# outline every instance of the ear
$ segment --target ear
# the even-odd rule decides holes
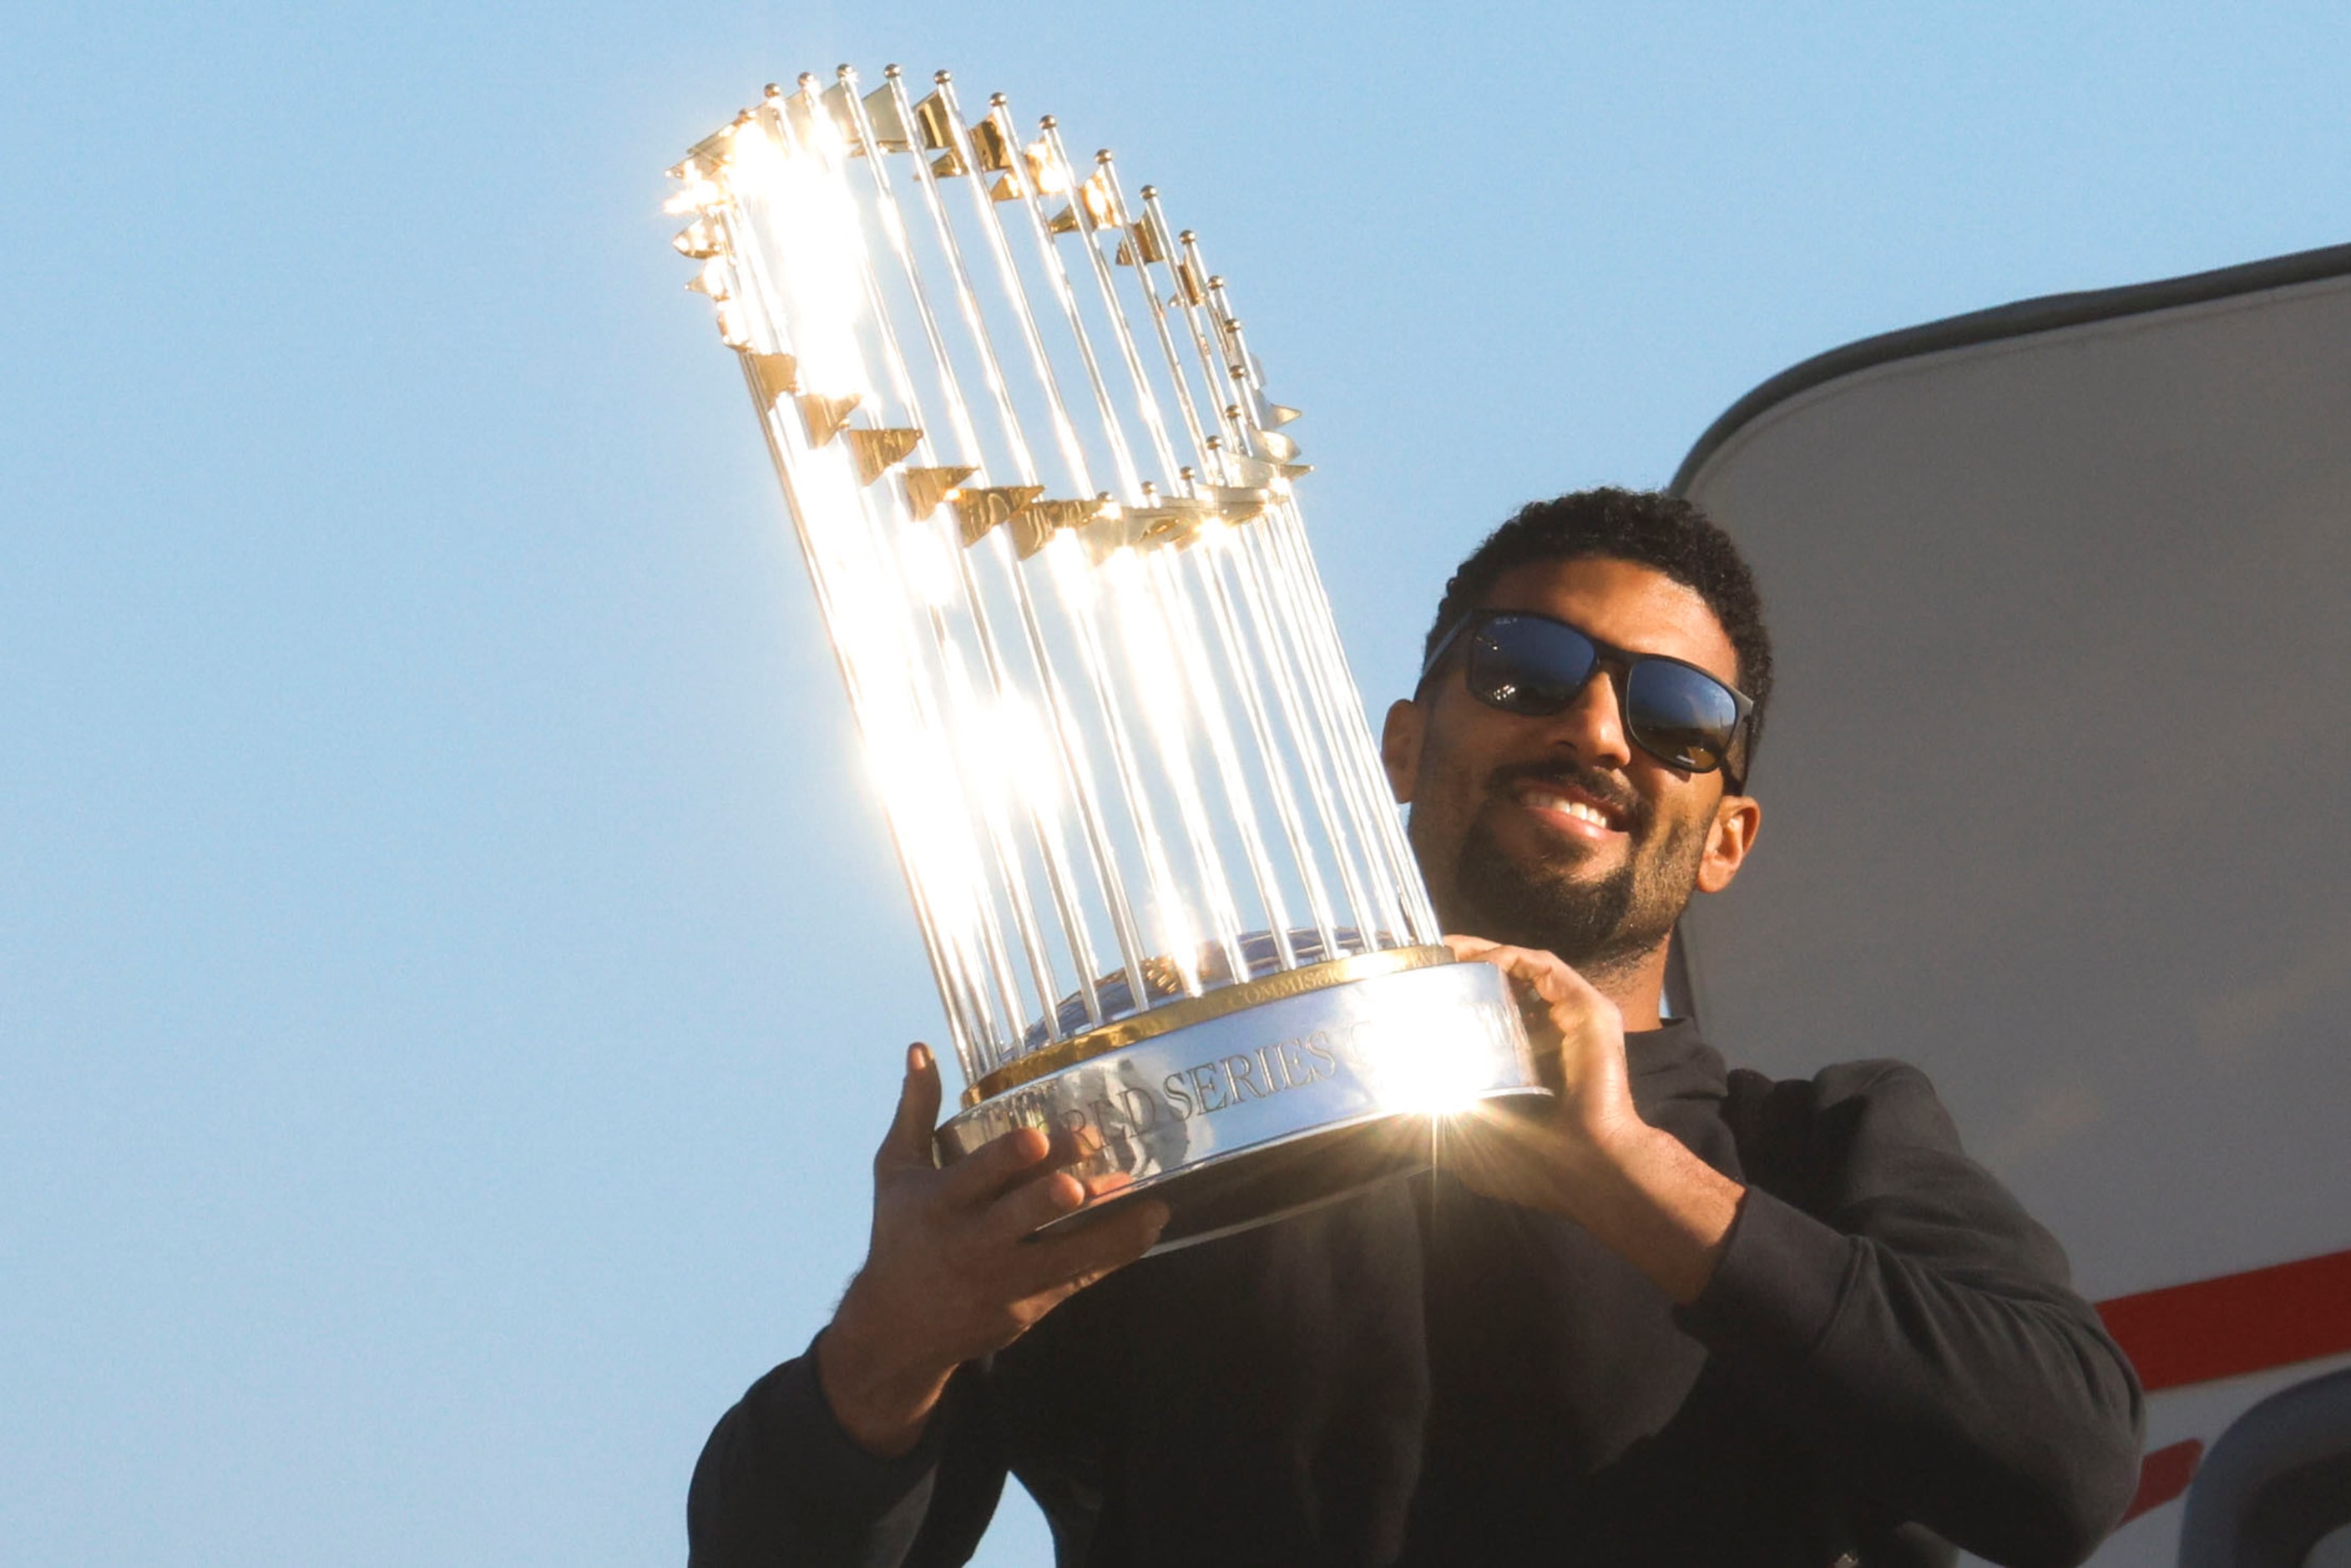
[[[1426,715],[1418,702],[1402,698],[1392,704],[1385,716],[1381,753],[1395,802],[1409,805],[1418,768]]]
[[[1709,894],[1722,891],[1731,884],[1754,843],[1761,818],[1761,803],[1749,796],[1725,794],[1718,803],[1695,883],[1699,891]]]

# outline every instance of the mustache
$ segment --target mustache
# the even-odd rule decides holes
[[[1488,779],[1489,793],[1499,796],[1510,795],[1521,783],[1537,782],[1562,789],[1571,788],[1588,796],[1607,810],[1616,814],[1636,837],[1651,826],[1653,812],[1650,803],[1615,776],[1562,759],[1549,759],[1504,765],[1496,768]]]

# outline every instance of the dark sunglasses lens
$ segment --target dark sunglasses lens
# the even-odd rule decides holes
[[[1709,771],[1723,766],[1740,718],[1736,700],[1725,685],[1698,671],[1653,658],[1635,664],[1628,674],[1625,695],[1625,715],[1632,739],[1659,758],[1692,771]]]
[[[1470,691],[1488,705],[1515,714],[1545,716],[1566,707],[1591,675],[1597,655],[1593,643],[1573,628],[1546,621],[1504,616],[1489,621],[1470,641],[1468,676]]]

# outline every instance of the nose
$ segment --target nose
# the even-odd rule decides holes
[[[1624,731],[1617,671],[1604,667],[1595,670],[1573,700],[1552,719],[1555,739],[1571,747],[1580,763],[1589,768],[1622,769],[1631,762],[1630,744]]]

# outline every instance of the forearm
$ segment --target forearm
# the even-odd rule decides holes
[[[1865,1496],[1995,1561],[2018,1563],[2078,1563],[2113,1524],[2137,1478],[2138,1394],[2129,1369],[2086,1307],[2060,1285],[1983,1262],[1924,1257],[1834,1229],[1764,1193],[1750,1196],[1707,1291],[1682,1315],[1683,1323],[1740,1376],[1766,1391],[1780,1416],[1822,1448]]]
[[[894,1458],[912,1451],[923,1437],[955,1372],[955,1364],[909,1351],[909,1339],[862,1294],[853,1281],[831,1324],[810,1350],[822,1396],[839,1427],[857,1446],[878,1458]]]
[[[1574,1221],[1636,1267],[1677,1304],[1687,1305],[1699,1298],[1716,1270],[1745,1191],[1740,1184],[1707,1165],[1674,1136],[1638,1122],[1591,1144],[1565,1145],[1557,1180],[1542,1207]]]
[[[719,1423],[698,1462],[689,1498],[689,1530],[695,1563],[848,1563],[869,1568],[964,1560],[994,1507],[1006,1470],[987,1413],[986,1361],[1073,1292],[1147,1251],[1168,1219],[1163,1203],[1137,1201],[1069,1236],[1040,1237],[1038,1231],[1097,1195],[1061,1169],[1079,1156],[1036,1128],[1016,1128],[943,1169],[935,1161],[932,1138],[942,1097],[936,1064],[926,1046],[909,1046],[896,1116],[874,1159],[874,1218],[868,1255],[830,1327],[807,1354],[763,1377]]]

